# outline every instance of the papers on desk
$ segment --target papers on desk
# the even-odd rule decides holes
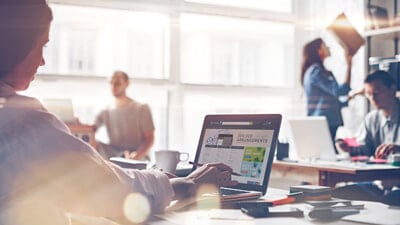
[[[158,217],[166,220],[174,224],[181,225],[205,225],[203,224],[211,225],[215,224],[216,225],[259,225],[263,224],[274,225],[291,224],[302,225],[309,224],[302,217],[301,219],[295,218],[286,217],[272,218],[265,218],[255,219],[242,213],[239,209],[213,209],[209,210],[197,210],[182,212],[173,212],[161,215],[158,215]]]
[[[366,205],[365,210],[361,210],[359,214],[352,215],[348,216],[342,218],[342,220],[362,223],[382,225],[400,225],[400,207],[391,207],[382,203],[374,202],[362,202]]]
[[[103,217],[87,216],[75,214],[68,214],[67,216],[71,219],[72,223],[73,224],[77,224],[77,225],[81,224],[88,225],[119,225],[119,224],[113,221]]]

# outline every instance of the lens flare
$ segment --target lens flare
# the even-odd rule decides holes
[[[196,208],[200,209],[219,208],[220,208],[220,199],[218,193],[219,193],[219,189],[215,185],[207,184],[202,184],[198,189],[196,194],[197,202]]]
[[[127,196],[124,203],[123,209],[125,217],[131,222],[135,223],[136,224],[145,222],[147,220],[151,213],[151,207],[149,202],[147,198],[144,196],[138,193],[132,193]]]

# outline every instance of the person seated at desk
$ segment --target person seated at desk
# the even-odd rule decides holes
[[[362,155],[373,156],[376,158],[386,158],[391,154],[400,153],[400,135],[399,131],[400,123],[400,102],[396,95],[396,85],[395,81],[391,75],[385,71],[377,70],[368,75],[364,82],[364,93],[373,107],[377,108],[367,114],[357,136],[357,141],[360,147],[350,147],[344,140],[340,139],[336,141],[336,147],[342,151],[348,152],[352,155]],[[400,190],[392,191],[384,197],[384,191],[371,182],[360,183],[340,188],[336,190],[337,197],[343,197],[347,198],[351,196],[352,198],[365,200],[382,201],[386,203],[400,205]],[[400,184],[400,179],[393,184],[387,184],[383,183],[384,189],[390,189],[394,186]]]
[[[399,131],[400,121],[400,102],[398,98],[396,98],[396,84],[391,75],[384,71],[379,70],[368,75],[364,82],[364,93],[373,107],[377,108],[367,114],[361,127],[357,135],[357,141],[360,146],[356,148],[351,148],[344,140],[340,139],[336,140],[336,144],[337,148],[352,155],[361,155],[374,156],[377,158],[385,158],[389,155],[400,151],[400,135]]]
[[[184,178],[170,177],[161,171],[151,170],[125,170],[105,160],[90,146],[72,135],[66,125],[46,110],[37,99],[15,93],[28,88],[39,66],[44,66],[43,49],[49,39],[50,24],[53,17],[52,12],[45,0],[2,0],[0,6],[0,152],[0,224],[15,225],[29,224],[33,225],[40,224],[63,225],[70,224],[69,214],[104,217],[126,224],[126,221],[140,223],[148,214],[160,212],[174,199],[182,199],[194,195],[201,184],[213,184],[217,186],[236,186],[237,182],[231,180],[232,169],[221,163],[204,165]]]
[[[100,112],[96,119],[95,125],[96,129],[104,125],[106,128],[110,144],[98,143],[98,149],[100,153],[104,158],[108,159],[115,156],[121,156],[132,159],[140,160],[148,157],[148,153],[154,142],[154,126],[150,109],[147,104],[142,104],[128,97],[126,91],[129,85],[129,77],[124,71],[115,71],[110,81],[111,89],[112,93],[115,98],[115,101],[112,106]]]

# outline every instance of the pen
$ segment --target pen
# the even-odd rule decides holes
[[[199,163],[194,163],[196,162],[189,161],[188,163],[192,165],[200,167],[201,166],[203,166],[203,164]],[[237,176],[242,176],[240,173],[234,172],[232,170],[231,174]]]

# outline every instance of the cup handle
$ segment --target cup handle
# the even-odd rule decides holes
[[[180,152],[180,161],[183,162],[188,160],[189,158],[189,153],[185,152]],[[186,155],[187,156],[183,159],[182,160],[182,155]]]

